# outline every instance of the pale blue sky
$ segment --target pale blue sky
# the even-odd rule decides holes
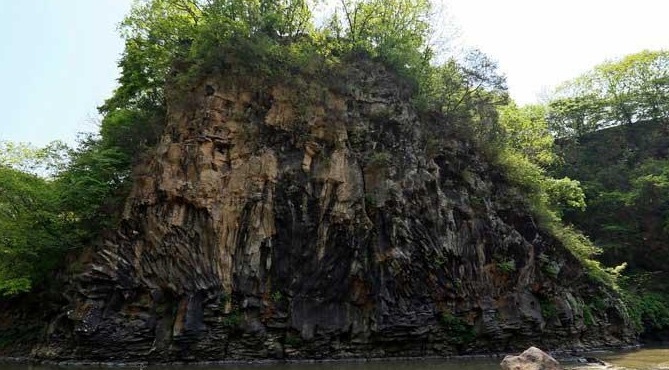
[[[74,144],[77,132],[96,130],[95,124],[90,121],[97,113],[96,108],[113,92],[119,72],[115,66],[124,45],[115,28],[130,7],[132,0],[0,0],[0,33],[3,37],[0,67],[0,140],[22,141],[42,145],[57,139]],[[441,23],[446,25],[454,21],[460,28],[460,46],[476,46],[498,60],[502,71],[507,74],[511,96],[520,103],[534,102],[541,93],[605,60],[646,49],[669,49],[669,23],[665,20],[669,10],[669,0],[434,0],[437,4],[445,5],[446,17]]]
[[[0,59],[0,139],[29,142],[40,145],[59,138],[73,144],[78,131],[93,131],[95,127],[89,119],[97,114],[96,109],[113,90],[118,74],[116,64],[123,47],[122,40],[118,37],[116,26],[130,8],[132,0],[0,0],[0,34],[2,38],[2,49]]]

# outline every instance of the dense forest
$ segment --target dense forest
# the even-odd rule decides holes
[[[315,3],[305,0],[153,0],[138,2],[119,27],[126,46],[119,63],[121,73],[116,91],[99,109],[101,119],[98,133],[83,135],[75,148],[56,142],[40,149],[24,143],[0,142],[0,299],[8,300],[45,290],[58,272],[76,269],[73,256],[83,253],[118,224],[133,178],[133,167],[155,147],[166,120],[166,85],[176,90],[213,71],[230,70],[274,80],[285,79],[297,71],[342,85],[341,66],[352,60],[369,59],[388,66],[409,87],[413,105],[422,114],[441,114],[448,124],[469,138],[522,194],[540,226],[561,241],[580,261],[592,279],[607,285],[619,293],[639,330],[669,331],[669,286],[665,285],[669,249],[669,51],[644,51],[595,66],[592,70],[560,86],[542,104],[518,106],[508,94],[505,77],[493,60],[477,49],[455,58],[440,53],[433,39],[434,21],[430,0],[343,0],[325,21],[315,24]],[[594,298],[587,309],[603,309]],[[425,144],[440,145],[439,137]],[[500,262],[502,270],[516,268]],[[546,262],[546,271],[557,268]]]

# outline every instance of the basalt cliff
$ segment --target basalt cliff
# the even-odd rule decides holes
[[[390,71],[370,61],[353,63],[336,81],[299,76],[275,82],[235,73],[212,73],[186,89],[168,89],[168,115],[160,142],[134,170],[134,186],[126,204],[120,228],[79,260],[83,270],[70,278],[62,292],[62,304],[55,309],[32,312],[4,310],[0,332],[30,320],[41,324],[29,344],[13,350],[35,358],[57,360],[162,362],[261,359],[303,359],[432,356],[510,351],[535,345],[552,350],[617,345],[633,342],[636,337],[614,295],[587,277],[576,258],[535,222],[520,192],[440,115],[418,114],[406,89]],[[608,309],[587,313],[585,302],[594,294],[607,296]]]

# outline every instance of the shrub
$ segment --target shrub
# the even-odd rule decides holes
[[[238,326],[241,322],[242,318],[242,315],[240,311],[234,310],[226,316],[221,321],[224,326],[233,328]]]
[[[560,270],[560,266],[556,262],[551,260],[545,253],[541,253],[538,258],[540,263],[540,267],[541,271],[554,279],[558,277]]]
[[[302,338],[298,336],[288,335],[287,335],[284,340],[284,344],[287,345],[291,347],[299,347],[301,346],[303,342]]]
[[[59,266],[62,257],[68,249],[72,249],[76,239],[76,230],[73,226],[73,219],[62,213],[59,206],[61,193],[52,180],[48,180],[0,164],[0,296],[11,296],[30,291],[32,287],[41,284],[50,271]]]
[[[456,343],[461,344],[469,343],[475,339],[476,334],[473,326],[462,319],[453,315],[452,313],[447,311],[442,313],[440,320],[441,323],[448,333],[451,340]]]
[[[375,152],[369,156],[368,163],[369,166],[380,167],[384,167],[390,164],[392,157],[389,153],[385,152]]]
[[[540,302],[541,309],[541,313],[543,317],[548,319],[557,317],[557,313],[558,313],[557,307],[554,303],[547,299],[542,299]]]
[[[588,305],[583,304],[582,303],[581,308],[583,312],[584,321],[585,325],[590,326],[594,325],[595,322],[593,313],[591,307]]]
[[[633,324],[639,331],[650,330],[665,330],[669,329],[669,297],[662,293],[649,291],[636,291],[628,287],[624,292],[622,296],[630,319]]]
[[[370,207],[374,208],[378,206],[378,201],[375,195],[370,193],[366,193],[365,196],[365,204],[369,207]]]
[[[516,271],[516,264],[514,260],[506,260],[501,262],[497,262],[496,265],[497,269],[498,269],[504,273],[508,274]]]

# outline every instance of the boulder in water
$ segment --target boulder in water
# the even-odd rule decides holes
[[[517,356],[506,356],[501,363],[502,368],[505,370],[560,370],[564,369],[560,365],[558,361],[543,351],[535,347],[531,347],[521,354]]]

